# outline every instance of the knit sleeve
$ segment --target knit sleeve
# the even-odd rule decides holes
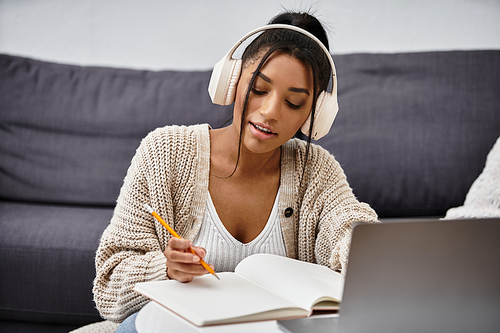
[[[315,256],[318,263],[329,267],[344,274],[346,273],[347,263],[350,247],[353,224],[356,222],[377,222],[377,214],[365,203],[359,202],[355,197],[352,191],[347,184],[345,177],[335,179],[333,183],[333,187],[323,193],[318,202],[324,207],[320,215],[316,240],[315,252]]]
[[[312,147],[312,165],[314,171],[308,181],[307,190],[303,203],[303,212],[301,226],[303,235],[300,243],[312,245],[307,250],[307,247],[301,251],[307,254],[317,263],[345,273],[349,251],[353,224],[357,222],[377,222],[377,215],[369,205],[358,201],[348,183],[344,172],[339,164],[329,152],[319,147]]]
[[[153,187],[148,178],[152,178],[148,174],[157,171],[152,165],[157,157],[152,156],[154,142],[150,135],[143,140],[132,161],[120,192],[111,222],[103,234],[95,257],[96,273],[93,290],[96,306],[103,317],[115,322],[120,322],[144,306],[149,301],[131,289],[138,282],[166,279],[166,260],[161,249],[166,246],[157,233],[154,219],[143,207],[143,203],[157,204],[150,202],[152,196],[150,192]],[[169,198],[164,197],[165,202],[169,203]]]

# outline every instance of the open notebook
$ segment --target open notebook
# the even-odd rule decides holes
[[[311,316],[313,310],[338,310],[342,294],[344,280],[342,275],[326,267],[270,254],[257,254],[246,258],[237,266],[234,273],[228,272],[218,274],[220,281],[209,274],[196,278],[191,283],[183,283],[173,280],[137,283],[133,290],[149,298],[196,325],[201,326],[275,319],[296,318]]]

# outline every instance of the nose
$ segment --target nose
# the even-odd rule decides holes
[[[264,100],[261,105],[260,110],[260,114],[268,120],[275,120],[279,119],[280,109],[280,105],[279,98],[273,93],[269,93],[264,99]]]

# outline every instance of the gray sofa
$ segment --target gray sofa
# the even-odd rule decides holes
[[[141,71],[124,69],[81,67],[44,62],[8,55],[0,55],[0,332],[66,332],[82,325],[101,320],[92,300],[92,282],[94,275],[94,254],[102,232],[109,222],[117,196],[130,161],[141,139],[154,128],[170,124],[209,123],[217,128],[231,117],[231,108],[212,105],[206,92],[210,71]],[[340,161],[358,198],[371,204],[381,218],[443,216],[449,208],[462,205],[470,186],[483,169],[486,156],[500,134],[500,51],[457,51],[398,54],[355,54],[334,56],[338,72],[340,111],[330,133],[318,142]]]

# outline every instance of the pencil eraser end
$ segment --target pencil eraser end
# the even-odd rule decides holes
[[[150,214],[153,213],[153,209],[147,204],[142,205],[144,206],[144,207]]]

